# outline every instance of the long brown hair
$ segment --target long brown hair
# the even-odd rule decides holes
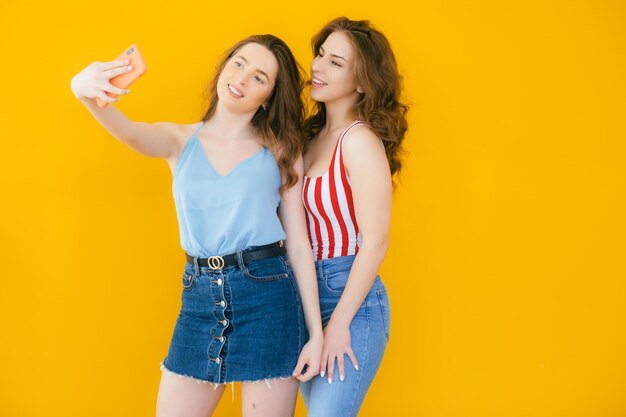
[[[256,43],[264,46],[273,53],[278,63],[278,72],[275,84],[266,109],[259,107],[250,122],[262,139],[263,145],[269,148],[276,157],[279,169],[283,180],[280,189],[280,193],[297,183],[298,177],[293,164],[301,154],[304,146],[305,139],[303,127],[305,112],[301,96],[304,85],[303,71],[288,46],[281,39],[269,34],[250,36],[231,47],[224,55],[217,67],[217,71],[206,92],[209,103],[207,110],[202,118],[203,122],[209,120],[215,113],[218,101],[217,86],[219,76],[229,59],[233,57],[241,47],[249,43]]]
[[[366,20],[353,21],[345,17],[339,17],[328,23],[312,39],[313,56],[317,55],[321,46],[330,34],[337,31],[343,32],[349,39],[355,51],[354,69],[356,81],[363,91],[359,96],[354,111],[358,119],[364,121],[383,142],[392,175],[399,174],[402,166],[402,156],[406,153],[401,143],[408,128],[406,116],[409,106],[401,102],[402,86],[402,78],[398,71],[394,54],[386,37]],[[310,139],[314,137],[326,123],[326,109],[324,103],[316,102],[314,106],[314,114],[305,121],[305,128]]]

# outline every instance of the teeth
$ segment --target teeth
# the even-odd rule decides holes
[[[312,80],[314,84],[319,85],[326,85],[326,83],[322,81],[315,78]]]
[[[242,94],[236,89],[230,85],[228,85],[228,87],[231,92],[239,97],[243,97],[243,94]]]

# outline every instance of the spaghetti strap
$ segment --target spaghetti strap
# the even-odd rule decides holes
[[[199,131],[204,125],[205,121],[201,121],[200,124],[200,125],[194,132],[192,136],[196,136]]]
[[[345,136],[348,132],[351,129],[355,126],[360,125],[365,125],[365,122],[358,120],[357,120],[353,122],[353,123],[343,130],[339,137],[339,141],[337,142],[342,142]]]

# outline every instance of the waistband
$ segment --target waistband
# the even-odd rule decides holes
[[[282,240],[266,245],[254,247],[252,250],[245,250],[226,255],[218,256],[213,256],[206,258],[201,258],[192,256],[186,253],[186,260],[189,264],[196,265],[200,267],[207,267],[212,270],[218,271],[231,266],[238,266],[238,257],[241,256],[243,262],[249,262],[266,258],[285,255],[286,251],[283,240]]]

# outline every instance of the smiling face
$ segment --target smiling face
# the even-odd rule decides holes
[[[256,112],[260,106],[267,102],[273,91],[278,71],[278,62],[273,53],[265,47],[256,43],[248,43],[243,46],[228,60],[219,76],[217,84],[217,93],[220,102],[230,111],[237,113],[245,113]]]
[[[336,31],[331,33],[320,47],[311,65],[311,98],[316,101],[327,103],[338,100],[346,99],[353,99],[356,101],[358,97],[357,87],[357,82],[355,77],[354,62],[355,51],[350,41],[344,32]]]

